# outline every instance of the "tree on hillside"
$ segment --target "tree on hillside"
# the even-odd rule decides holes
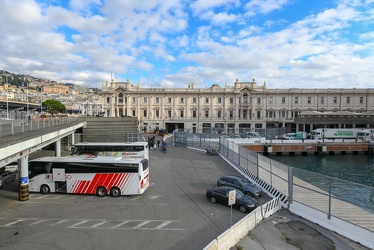
[[[62,113],[66,111],[66,108],[60,101],[56,100],[47,100],[42,103],[43,107],[48,107],[48,112],[52,114],[53,113],[59,112]]]

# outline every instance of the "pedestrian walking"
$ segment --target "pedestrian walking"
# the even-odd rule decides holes
[[[160,140],[157,140],[157,147],[161,146],[160,145]]]

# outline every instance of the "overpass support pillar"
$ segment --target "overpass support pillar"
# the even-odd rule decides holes
[[[55,156],[57,157],[61,157],[61,139],[60,139],[56,141],[55,144]]]
[[[28,155],[21,157],[18,162],[19,168],[20,168],[19,195],[19,199],[20,201],[24,201],[29,199],[29,189],[28,170]]]
[[[75,143],[75,133],[72,133],[71,136],[71,145],[74,145]]]

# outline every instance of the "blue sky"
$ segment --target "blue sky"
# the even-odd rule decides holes
[[[249,1],[235,0],[162,0],[142,1],[120,0],[74,0],[68,1],[46,0],[3,0],[0,12],[0,27],[2,38],[0,42],[0,68],[11,72],[98,88],[113,77],[117,81],[129,80],[144,87],[158,87],[185,88],[192,82],[199,88],[209,87],[213,84],[232,85],[236,81],[250,81],[255,78],[259,86],[265,82],[268,88],[373,88],[374,72],[374,0],[340,0],[334,1],[312,0],[253,0]]]

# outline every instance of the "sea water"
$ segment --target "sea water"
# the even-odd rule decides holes
[[[302,169],[308,171],[318,173],[319,175],[314,175],[306,173],[300,173],[304,176],[299,176],[299,177],[320,188],[326,191],[331,190],[333,195],[353,204],[374,212],[374,154],[347,154],[343,155],[339,154],[333,155],[294,155],[290,156],[286,155],[280,156],[272,155],[268,156],[273,160],[280,162],[294,168]],[[334,177],[333,182],[327,178],[322,178],[320,175],[327,176]],[[336,179],[344,180],[348,182],[343,182]]]

